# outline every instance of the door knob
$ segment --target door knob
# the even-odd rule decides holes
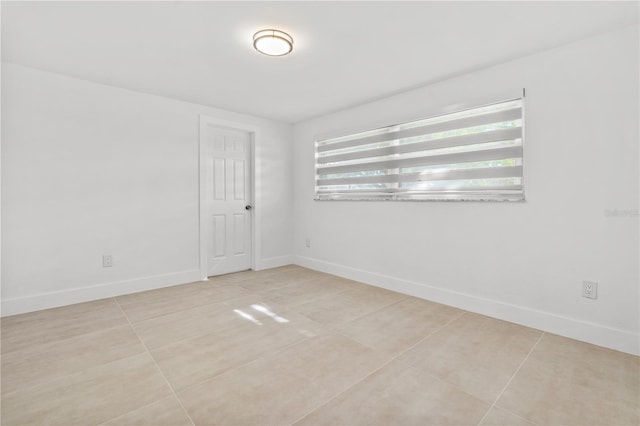
[[[246,205],[245,208],[245,210],[251,210],[252,208],[252,206],[250,205]]]

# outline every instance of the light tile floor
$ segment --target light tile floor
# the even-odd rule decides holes
[[[1,421],[2,425],[192,425],[287,425],[294,424],[317,425],[638,425],[640,421],[640,359],[636,357],[295,266],[289,266],[258,272],[250,271],[218,277],[210,280],[6,318],[2,319]]]

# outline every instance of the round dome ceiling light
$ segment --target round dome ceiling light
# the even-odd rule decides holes
[[[273,56],[283,56],[289,54],[293,48],[293,38],[285,32],[273,29],[265,29],[255,33],[253,37],[253,45],[256,50],[266,55]]]

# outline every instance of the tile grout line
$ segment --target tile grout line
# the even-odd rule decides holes
[[[368,378],[399,358],[401,356],[408,351],[412,349],[447,326],[463,316],[467,311],[463,311],[458,315],[457,315],[435,330],[417,341],[417,342],[400,352],[371,372],[353,383],[324,402],[315,407],[294,421],[289,424],[293,425],[320,408],[328,404],[332,401]],[[365,345],[350,337],[338,332],[337,334],[339,334],[367,348],[372,349]]]
[[[535,343],[509,379],[485,414],[478,423],[478,426],[483,422],[488,415],[491,410],[495,407],[497,402],[501,397],[504,393],[515,377],[529,358],[543,337],[547,333],[542,332]],[[511,413],[519,417],[525,419],[524,418],[514,413]],[[530,421],[526,419],[525,420]]]
[[[448,321],[444,324],[425,336],[420,339],[415,343],[407,348],[401,351],[393,357],[391,359],[389,362],[382,365],[385,366],[391,362],[402,356],[402,355],[421,343],[434,335],[439,332],[447,326],[462,317],[467,311],[463,311],[453,318]],[[356,338],[349,336],[338,330],[335,332],[362,345],[375,351],[375,348],[371,347],[365,343],[358,341]],[[408,367],[413,368],[413,367],[407,364]]]
[[[464,315],[467,311],[463,311],[443,325],[439,327],[430,333],[426,335],[421,338],[415,343],[407,348],[401,351],[395,356],[390,360],[392,361],[399,357],[416,346],[440,331],[451,323],[455,321]],[[368,344],[360,341],[356,337],[350,336],[346,334],[338,328],[339,324],[335,326],[329,326],[333,332],[356,342],[370,349],[375,351],[376,349]],[[355,321],[359,320],[369,315],[377,313],[375,311],[373,312],[356,318],[356,319],[348,321],[343,324],[348,324]],[[381,309],[384,309],[394,305],[390,305],[388,306]],[[403,301],[400,301],[393,304],[401,303]]]
[[[133,412],[144,409],[145,408],[155,404],[161,401],[166,398],[170,398],[168,396],[164,398],[159,400],[152,401],[148,403],[129,411],[115,417],[109,419],[103,422],[96,425],[94,426],[105,426],[121,418]]]
[[[320,336],[314,337],[304,337],[300,340],[287,344],[284,346],[271,352],[268,352],[237,366],[231,367],[216,374],[202,381],[190,384],[185,386],[182,390],[186,391],[201,385],[205,383],[210,382],[217,379],[221,376],[225,375],[230,374],[236,370],[250,365],[255,363],[265,358],[272,356],[289,349],[294,346],[301,344],[301,343]]]
[[[129,319],[126,313],[120,304],[118,300],[114,296],[113,300],[114,299],[128,323],[134,333],[149,356],[163,379],[180,405],[187,417],[191,423],[191,425],[195,426],[195,423],[179,398],[177,394],[152,355],[150,351],[144,343],[138,334],[135,328]]]
[[[357,316],[343,323],[333,324],[322,324],[323,325],[329,328],[337,333],[354,340],[352,337],[347,336],[340,333],[336,327],[353,322],[361,319],[367,316],[372,315],[381,310],[386,309],[402,302],[406,300],[412,296],[408,296],[391,303],[387,305],[382,306],[370,312],[365,313]],[[301,306],[316,301],[325,297],[332,297],[355,289],[350,289],[348,290],[342,291],[335,294],[328,294],[317,297],[309,301],[291,306],[288,307],[288,309],[292,310],[308,319],[321,324],[319,320],[314,319],[307,315],[298,308]],[[362,343],[356,340],[357,343],[363,344]],[[364,345],[368,347],[370,346]]]

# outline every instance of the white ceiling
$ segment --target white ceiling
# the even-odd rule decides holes
[[[2,1],[2,60],[97,82],[288,122],[296,122],[389,95],[431,82],[638,22],[638,2],[230,2],[10,2]],[[289,32],[295,39],[293,54],[276,59],[258,54],[251,46],[251,36],[257,30],[271,27]]]

